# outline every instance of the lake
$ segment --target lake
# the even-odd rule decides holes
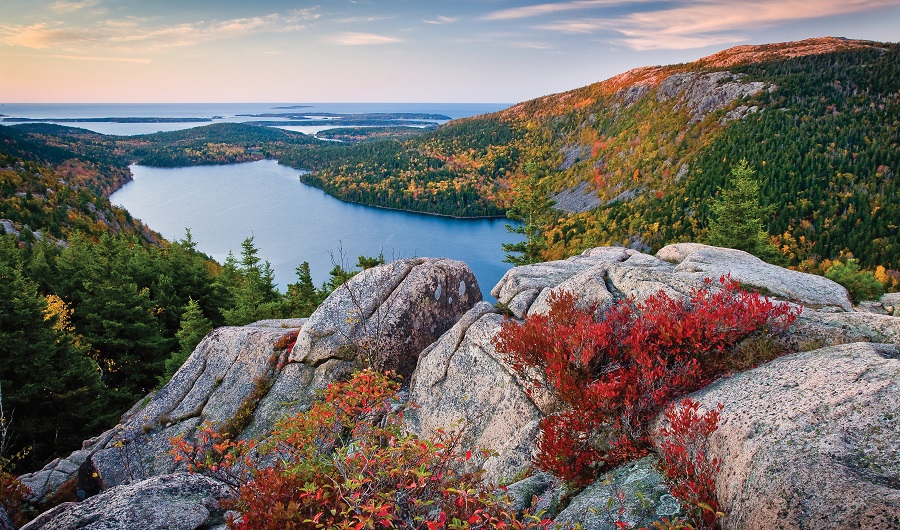
[[[296,280],[295,267],[303,261],[309,261],[314,281],[318,286],[328,279],[328,273],[343,251],[344,265],[353,267],[359,255],[375,256],[382,252],[387,260],[411,257],[448,257],[466,262],[475,273],[487,301],[493,301],[489,292],[511,265],[502,263],[501,243],[521,241],[521,236],[506,231],[504,219],[456,219],[381,209],[343,202],[299,181],[300,170],[278,165],[276,161],[265,160],[234,165],[170,168],[130,167],[135,178],[109,197],[113,204],[119,205],[170,240],[181,239],[188,227],[199,249],[222,263],[230,250],[239,257],[241,241],[252,235],[261,258],[271,261],[280,290]]]

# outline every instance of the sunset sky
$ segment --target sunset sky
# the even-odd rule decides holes
[[[900,41],[900,0],[703,0],[576,0],[544,3],[519,0],[330,0],[321,2],[274,0],[2,0],[0,7],[0,102],[493,102],[512,103],[589,84],[638,66],[687,62],[734,45],[787,41],[828,35],[885,41]]]

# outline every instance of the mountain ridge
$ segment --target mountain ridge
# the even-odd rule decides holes
[[[546,196],[558,198],[561,192],[589,200],[577,211],[543,207],[529,212],[537,222],[541,259],[561,259],[593,246],[617,244],[649,251],[677,241],[703,240],[707,229],[709,200],[724,183],[732,164],[746,157],[763,184],[763,199],[775,210],[767,225],[790,266],[854,255],[867,267],[900,268],[900,246],[892,244],[900,211],[894,205],[900,134],[900,45],[827,37],[796,42],[736,47],[681,65],[642,67],[584,87],[523,102],[496,113],[452,121],[433,131],[404,141],[386,140],[328,148],[332,151],[290,150],[278,160],[285,164],[314,170],[305,181],[343,199],[361,203],[467,216],[489,211],[522,211],[526,188],[537,185]],[[526,185],[528,169],[536,172],[533,183]]]

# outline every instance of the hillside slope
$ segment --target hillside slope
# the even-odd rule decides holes
[[[139,236],[146,244],[157,245],[161,238],[123,209],[112,205],[106,197],[131,178],[130,171],[117,158],[99,150],[80,149],[77,153],[65,145],[60,134],[65,131],[86,131],[55,126],[42,126],[48,129],[35,129],[30,133],[25,129],[0,126],[0,219],[4,220],[3,231],[15,234],[24,241],[47,236],[53,240],[67,240],[77,235],[95,239],[107,233]]]
[[[895,173],[900,164],[900,45],[829,37],[789,43],[736,47],[687,64],[639,68],[582,88],[525,102],[498,113],[450,122],[432,132],[402,141],[388,140],[319,149],[285,150],[281,163],[315,170],[306,180],[347,201],[461,216],[494,215],[522,201],[526,164],[536,175],[539,189],[555,198],[555,208],[532,212],[540,223],[544,259],[562,258],[598,244],[622,244],[651,251],[671,242],[702,239],[707,227],[708,200],[724,182],[732,164],[745,157],[762,180],[764,199],[775,212],[768,222],[769,233],[778,234],[787,262],[795,264],[807,258],[833,258],[847,248],[866,266],[900,267],[900,246],[894,243],[900,218]]]

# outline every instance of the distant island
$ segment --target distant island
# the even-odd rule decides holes
[[[273,121],[249,121],[244,123],[248,125],[271,127],[296,126],[319,126],[323,125],[334,126],[357,126],[380,127],[395,126],[401,124],[408,126],[419,126],[436,125],[431,121],[380,119],[375,118],[371,119],[348,119],[334,120],[316,119]]]
[[[291,106],[276,106],[271,108],[276,109],[293,109],[308,108],[312,108],[315,106],[311,105],[293,105]]]
[[[194,123],[211,122],[215,119],[221,119],[220,115],[212,118],[186,117],[187,118],[171,117],[115,117],[93,118],[34,118],[6,117],[1,121],[15,123],[46,122],[65,123]]]
[[[350,143],[354,143],[367,140],[388,138],[397,139],[401,139],[419,135],[436,128],[437,124],[433,124],[423,127],[401,126],[377,127],[345,127],[325,130],[316,133],[315,137],[319,139],[329,140]]]
[[[440,114],[418,113],[374,113],[344,114],[316,112],[314,113],[273,113],[251,114],[238,114],[237,117],[268,118],[280,118],[292,120],[303,120],[314,117],[339,120],[343,123],[348,120],[392,120],[396,121],[417,120],[429,120],[448,121],[453,118]]]

